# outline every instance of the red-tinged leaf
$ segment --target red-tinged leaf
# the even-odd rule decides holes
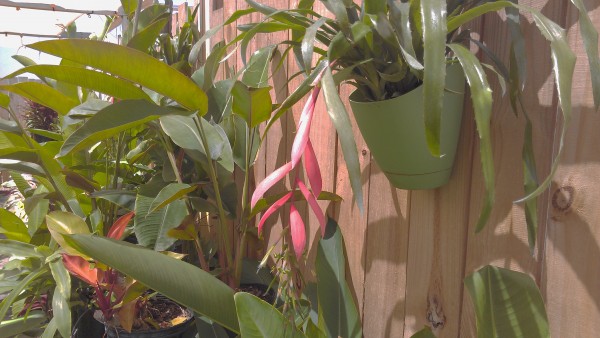
[[[290,220],[291,236],[295,254],[297,258],[301,257],[306,245],[306,239],[305,226],[300,214],[294,205],[292,204],[290,208]]]
[[[107,235],[107,237],[118,240],[120,240],[123,235],[124,232],[127,225],[135,214],[133,211],[132,211],[120,217],[112,226]]]
[[[98,283],[97,269],[90,269],[90,263],[81,257],[64,254],[62,256],[64,266],[69,272],[90,285],[94,286]]]
[[[262,230],[262,228],[266,220],[276,211],[281,207],[292,197],[293,193],[294,192],[289,192],[289,193],[285,195],[268,208],[262,216],[258,225],[258,233],[260,234]]]
[[[313,211],[319,222],[322,236],[326,235],[325,234],[326,219],[324,214],[317,201],[316,197],[314,196],[314,192],[309,191],[303,182],[297,179],[296,183],[302,193]]]
[[[291,162],[289,162],[277,169],[267,176],[264,180],[259,183],[254,192],[252,196],[251,203],[251,208],[253,208],[256,204],[264,195],[268,190],[290,172],[292,168]]]
[[[314,149],[310,140],[308,140],[306,147],[304,158],[304,165],[310,184],[312,190],[314,195],[317,196],[322,192],[322,178],[318,161],[315,154]]]
[[[119,321],[124,330],[130,333],[132,329],[135,317],[137,298],[136,300],[128,302],[122,305],[122,306],[118,312]]]
[[[316,86],[311,93],[306,103],[301,115],[296,135],[292,146],[291,157],[292,169],[296,166],[303,154],[310,135],[310,128],[314,112],[317,99],[320,91],[320,87]]]

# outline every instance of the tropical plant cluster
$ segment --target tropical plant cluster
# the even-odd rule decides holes
[[[169,8],[158,4],[136,11],[136,1],[124,1],[124,32],[120,45],[102,41],[115,18],[108,18],[105,31],[95,38],[39,41],[27,47],[62,59],[59,65],[38,64],[21,56],[14,57],[24,66],[6,78],[29,73],[40,80],[0,86],[0,90],[20,95],[32,102],[27,124],[20,123],[7,95],[0,93],[0,107],[10,113],[11,120],[0,120],[0,169],[9,172],[24,201],[25,218],[0,208],[0,253],[10,258],[0,271],[0,291],[7,294],[0,304],[0,338],[37,330],[42,337],[77,335],[84,313],[95,312],[102,325],[125,331],[134,330],[136,320],[152,326],[139,307],[158,293],[193,311],[199,337],[225,337],[232,334],[244,337],[362,337],[361,319],[346,278],[344,244],[340,227],[319,208],[318,200],[340,201],[339,196],[323,190],[319,165],[309,136],[318,96],[324,95],[328,113],[337,129],[357,205],[362,208],[360,172],[350,119],[337,90],[345,82],[355,87],[363,101],[379,101],[397,97],[423,85],[426,135],[432,156],[440,156],[439,134],[446,65],[459,63],[471,88],[487,194],[477,230],[485,225],[494,201],[494,178],[490,136],[491,92],[484,69],[493,69],[506,88],[515,111],[523,114],[521,91],[525,76],[523,46],[518,10],[530,13],[544,36],[550,41],[554,71],[566,128],[570,115],[570,91],[574,60],[563,29],[535,10],[509,1],[378,0],[364,1],[321,0],[331,15],[323,16],[314,11],[315,0],[302,0],[296,9],[277,9],[249,0],[248,9],[237,11],[221,25],[201,34],[194,22],[199,7],[188,10],[188,18],[174,37],[164,31],[171,15]],[[533,280],[523,273],[487,266],[467,277],[464,283],[475,304],[479,336],[549,337],[548,326],[542,299]],[[253,187],[253,165],[272,124],[308,95],[291,149],[290,160]],[[484,65],[464,46],[472,38],[462,26],[482,14],[505,9],[513,35],[512,60],[508,68],[479,41],[474,41],[494,62]],[[535,245],[536,197],[548,186],[550,178],[537,183],[531,143],[531,124],[528,119],[523,156],[526,169],[525,186],[530,244]],[[299,264],[306,259],[307,241],[306,226],[297,208],[305,202],[315,214],[321,231],[315,263],[316,283],[306,283]],[[273,101],[271,78],[287,57],[293,57],[300,68],[301,84],[281,102]],[[267,218],[289,205],[289,221],[271,247],[263,243],[262,260],[254,262],[248,254],[249,242],[261,241]],[[600,78],[596,36],[580,0],[572,0],[579,10],[594,79]],[[226,26],[254,13],[261,13],[261,21],[237,25],[238,33],[232,41],[216,41],[205,58],[200,56],[205,44]],[[250,42],[257,34],[287,31],[290,39],[254,50],[248,58]],[[242,290],[244,282],[276,291],[276,298],[270,303]],[[270,194],[271,188],[289,176],[290,188],[279,194]],[[514,312],[532,324],[515,323],[501,314]],[[243,65],[229,65],[228,58],[237,52]],[[416,337],[434,336],[426,327]],[[32,175],[37,185],[28,184],[24,175]],[[599,87],[595,81],[596,104],[600,103]]]

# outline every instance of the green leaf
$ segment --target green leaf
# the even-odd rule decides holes
[[[582,0],[570,0],[577,8],[579,12],[579,20],[580,30],[584,45],[588,58],[589,65],[592,82],[592,86],[595,109],[598,110],[600,106],[600,60],[598,50],[598,32],[591,21],[584,4]]]
[[[152,248],[158,251],[167,250],[177,239],[167,236],[168,231],[180,225],[187,214],[185,203],[179,199],[172,202],[161,209],[153,212],[151,210],[155,200],[159,197],[160,193],[167,185],[156,177],[145,185],[140,186],[136,199],[134,223],[134,230],[139,243],[141,245]]]
[[[47,215],[49,210],[50,202],[47,198],[48,189],[44,186],[38,186],[33,195],[25,200],[24,204],[25,208],[25,211],[28,216],[27,229],[29,235],[33,236],[37,231],[45,220],[45,216]]]
[[[15,319],[3,321],[0,322],[0,338],[8,338],[12,337],[36,327],[39,327],[48,319],[43,311],[36,310],[31,312],[25,317],[20,317]]]
[[[395,33],[399,39],[400,48],[404,58],[411,68],[418,70],[422,70],[423,66],[417,59],[413,44],[412,32],[410,22],[410,3],[390,2],[389,1],[391,22],[395,29]],[[385,20],[385,16],[380,15],[379,21],[382,16]]]
[[[174,201],[180,199],[198,188],[198,185],[190,186],[189,184],[181,183],[171,183],[166,186],[162,188],[154,200],[153,200],[148,213],[149,214],[162,208]]]
[[[542,297],[534,281],[526,274],[488,265],[465,278],[465,284],[475,308],[478,337],[484,337],[545,338],[550,337],[547,317]]]
[[[558,93],[559,102],[563,115],[563,121],[559,141],[559,147],[551,167],[550,173],[535,191],[514,202],[519,203],[524,202],[542,194],[550,185],[558,166],[564,147],[564,140],[570,123],[572,111],[571,98],[572,82],[576,59],[575,55],[568,45],[564,29],[548,19],[537,10],[523,6],[519,6],[519,8],[530,12],[538,28],[542,34],[550,43],[555,80]]]
[[[454,16],[448,19],[447,24],[447,28],[448,32],[452,32],[468,22],[482,15],[490,12],[494,12],[507,7],[515,5],[509,1],[496,1],[494,2],[489,2],[475,6],[459,15]]]
[[[345,107],[340,98],[332,76],[331,69],[328,67],[325,71],[321,82],[328,113],[337,132],[344,158],[347,167],[354,198],[360,210],[363,211],[363,201],[361,175],[357,149],[350,120]]]
[[[135,208],[135,201],[136,197],[135,193],[131,191],[121,190],[101,190],[90,194],[90,197],[103,199],[120,207],[133,211]]]
[[[317,287],[319,310],[319,326],[323,331],[327,332],[329,337],[362,337],[362,329],[360,323],[360,317],[348,285],[346,281],[346,275],[345,271],[346,261],[344,251],[344,244],[341,232],[337,224],[333,219],[329,218],[326,228],[325,236],[319,240],[316,263]]]
[[[316,21],[308,28],[307,28],[301,43],[301,50],[304,64],[304,68],[307,73],[312,69],[312,62],[313,54],[315,39],[318,29],[329,19],[325,17],[321,17]]]
[[[47,325],[41,337],[39,338],[54,338],[56,333],[58,329],[57,324],[57,320],[54,318],[53,317]]]
[[[436,338],[436,337],[433,333],[429,327],[426,327],[412,335],[411,338]]]
[[[61,141],[64,139],[63,138],[62,134],[58,132],[54,132],[41,129],[35,129],[27,128],[29,129],[25,129],[32,134],[42,136],[54,141]]]
[[[8,91],[16,94],[35,102],[50,108],[54,110],[61,115],[67,114],[71,109],[79,104],[78,102],[55,89],[47,85],[35,82],[23,82],[10,85],[0,85],[0,89]]]
[[[8,109],[8,107],[10,104],[10,97],[7,95],[3,93],[0,93],[0,107],[2,107],[6,109]]]
[[[385,13],[386,11],[386,0],[364,0],[364,9],[365,13],[370,14],[377,15],[381,13]]]
[[[64,337],[71,337],[71,313],[69,299],[70,301],[71,287],[71,281],[70,276],[61,259],[56,259],[49,264],[53,278],[56,284],[52,300],[52,306],[53,316],[57,321],[57,327],[60,334]]]
[[[148,95],[141,89],[130,82],[96,71],[75,66],[57,65],[35,65],[20,69],[7,76],[8,79],[24,73],[29,73],[54,79],[59,81],[94,90],[121,99],[144,99],[151,101]]]
[[[492,151],[490,125],[492,105],[492,92],[489,85],[483,68],[476,57],[467,49],[461,45],[455,44],[449,44],[448,47],[450,47],[458,59],[462,67],[471,90],[471,98],[473,103],[476,125],[480,140],[480,154],[486,192],[482,209],[476,227],[476,232],[481,231],[485,225],[489,217],[495,198],[495,182],[494,165]]]
[[[208,273],[192,265],[157,252],[126,243],[104,238],[87,235],[71,235],[69,240],[77,249],[102,263],[112,267],[171,299],[209,318],[231,330],[239,333],[239,329],[232,289]]]
[[[205,114],[207,110],[207,98],[204,92],[190,79],[183,74],[157,59],[140,51],[134,49],[100,41],[79,39],[64,39],[62,40],[50,40],[38,42],[27,46],[34,49],[104,71],[139,84],[152,90],[171,98],[190,110],[197,110],[201,114]]]
[[[62,211],[53,211],[46,216],[46,224],[54,240],[68,253],[72,255],[80,255],[78,251],[69,246],[65,240],[63,235],[70,234],[89,234],[90,232],[89,227],[82,218],[74,214]]]
[[[260,88],[269,86],[268,82],[269,78],[269,63],[277,46],[275,45],[269,45],[271,46],[264,47],[253,53],[244,69],[241,81],[249,87]]]
[[[148,50],[156,41],[163,28],[168,21],[168,17],[154,22],[140,31],[134,36],[131,38],[127,44],[128,47],[144,52]]]
[[[247,338],[296,337],[307,337],[295,328],[293,323],[286,319],[275,307],[270,304],[251,294],[244,292],[237,292],[234,296],[240,329],[240,333],[242,337]]]
[[[533,129],[531,121],[528,116],[526,118],[527,123],[526,123],[524,140],[522,154],[524,169],[524,189],[526,194],[533,192],[537,188],[538,183],[533,145],[532,129]],[[537,198],[533,198],[525,202],[524,210],[525,212],[528,235],[528,242],[530,251],[533,256],[534,253],[535,244],[537,237],[538,220],[537,209]]]
[[[25,289],[29,287],[32,282],[39,277],[48,272],[48,268],[45,266],[43,266],[30,273],[24,278],[20,281],[18,285],[14,287],[10,293],[4,298],[0,304],[0,318],[6,318],[6,315],[10,307],[17,298]]]
[[[25,224],[21,219],[14,214],[9,211],[5,209],[0,208],[0,233],[4,234],[8,239],[14,240],[25,243],[29,243],[31,237]]]
[[[36,247],[33,245],[14,240],[8,239],[0,239],[0,253],[4,255],[17,256],[23,257],[44,258],[44,255],[36,251]]]
[[[441,155],[440,149],[441,117],[442,110],[446,71],[445,56],[445,46],[447,30],[446,17],[446,0],[423,0],[421,3],[422,25],[423,29],[424,57],[423,91],[424,109],[425,127],[427,143],[431,154],[437,157]]]
[[[272,111],[272,100],[270,94],[271,87],[253,88],[247,86],[238,80],[234,85],[231,93],[233,101],[232,109],[234,113],[242,117],[252,129],[261,123],[268,120]]]
[[[170,114],[179,114],[190,113],[175,107],[169,106],[161,107],[144,100],[128,100],[115,103],[99,111],[66,139],[58,156],[64,156],[79,150],[83,149],[123,131]]]

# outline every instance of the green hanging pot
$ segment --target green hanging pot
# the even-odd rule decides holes
[[[461,125],[465,84],[464,74],[461,67],[457,65],[447,67],[446,88],[444,95],[444,109],[442,113],[441,130],[441,152],[443,156],[439,158],[432,156],[429,151],[426,143],[423,112],[423,90],[422,85],[401,96],[386,101],[365,102],[357,90],[350,95],[350,104],[360,130],[376,162],[392,184],[397,188],[414,190],[419,189],[431,189],[439,187],[447,183],[451,174],[457,147]]]

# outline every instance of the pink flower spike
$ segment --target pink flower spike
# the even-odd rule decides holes
[[[296,135],[292,146],[291,155],[292,169],[296,166],[303,154],[310,134],[310,128],[312,120],[314,113],[316,102],[320,91],[320,87],[318,86],[313,89],[306,103],[301,115]]]
[[[292,204],[290,208],[290,220],[291,236],[295,254],[298,259],[301,257],[306,245],[306,239],[305,226],[303,221],[296,207]]]
[[[258,225],[258,231],[259,235],[262,231],[262,228],[266,220],[276,211],[280,208],[292,197],[293,193],[294,192],[290,192],[288,193],[278,200],[265,211],[262,216]]]
[[[279,181],[292,170],[292,164],[289,162],[277,169],[270,174],[264,179],[258,185],[253,193],[251,200],[251,208],[253,208],[256,204],[264,195],[269,189]]]
[[[302,193],[313,211],[319,222],[322,236],[325,234],[326,220],[325,216],[321,208],[318,204],[316,197],[310,192],[302,181],[298,180],[297,179],[296,183]]]
[[[135,214],[133,211],[122,216],[118,219],[115,222],[112,226],[107,235],[107,237],[114,239],[119,240],[122,238],[124,231],[127,225],[131,219]]]
[[[310,184],[313,193],[315,197],[318,197],[322,190],[322,178],[318,161],[310,140],[308,140],[304,156],[304,165]]]

